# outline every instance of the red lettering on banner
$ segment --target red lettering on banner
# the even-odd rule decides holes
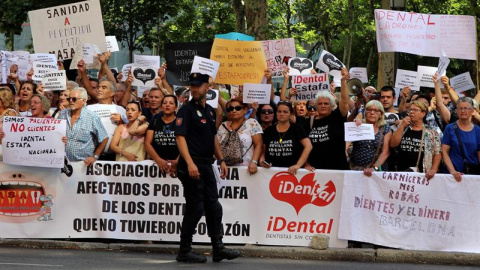
[[[288,221],[282,217],[270,217],[267,228],[267,231],[272,231],[276,232],[286,230],[293,233],[295,232],[300,233],[313,233],[330,234],[332,227],[333,223],[333,219],[329,219],[328,224],[325,222],[319,222],[315,220],[305,221]]]

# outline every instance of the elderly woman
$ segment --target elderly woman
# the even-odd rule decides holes
[[[269,127],[265,130],[263,139],[264,145],[264,149],[260,163],[262,167],[268,168],[272,166],[279,167],[284,167],[288,168],[288,172],[292,174],[296,174],[297,170],[304,166],[312,149],[312,145],[305,131],[302,127],[290,122],[290,118],[293,113],[293,108],[290,102],[282,101],[278,103],[277,114],[277,124]]]
[[[232,149],[228,146],[228,142],[231,142],[231,136],[236,136],[237,133],[241,143],[241,148],[239,149],[240,162],[234,165],[247,165],[249,173],[252,174],[256,173],[258,164],[262,150],[262,135],[263,131],[261,126],[255,119],[251,118],[245,119],[245,115],[248,109],[248,106],[239,100],[234,99],[227,102],[226,106],[227,116],[227,120],[219,128],[217,134],[219,142],[220,142],[224,158],[231,156],[225,151],[233,152],[237,149]]]
[[[389,142],[392,135],[389,125],[385,121],[383,104],[376,100],[370,100],[365,107],[365,116],[362,123],[372,124],[374,128],[375,140],[368,140],[356,141],[352,143],[352,150],[350,158],[350,169],[355,170],[363,170],[366,176],[370,176],[374,170],[388,170],[388,165],[386,162],[390,152]]]
[[[272,102],[269,104],[261,104],[258,109],[257,112],[257,118],[264,132],[268,127],[269,127],[275,124],[276,122],[276,112],[277,106],[273,103]]]
[[[342,68],[341,91],[341,98],[338,107],[336,106],[335,99],[329,91],[321,91],[316,95],[317,115],[307,120],[305,129],[309,131],[309,137],[313,145],[313,149],[310,154],[307,167],[322,169],[343,170],[347,169],[347,160],[345,151],[344,126],[349,108],[349,97],[346,85],[346,82],[349,78],[348,70]]]
[[[442,158],[441,153],[440,139],[438,133],[434,130],[426,126],[423,121],[428,111],[428,105],[418,99],[412,102],[408,111],[408,116],[403,119],[394,133],[390,141],[390,147],[394,148],[398,148],[398,156],[397,171],[413,171],[422,172],[426,174],[427,179],[431,179],[438,170]]]
[[[459,119],[454,123],[447,125],[442,140],[442,150],[445,164],[448,170],[454,177],[456,181],[461,181],[462,174],[480,174],[480,171],[468,171],[469,167],[478,168],[480,156],[480,128],[472,123],[471,119],[473,112],[473,100],[467,97],[463,97],[457,100],[457,108],[456,108]]]
[[[31,117],[40,118],[45,118],[45,117],[49,118],[51,117],[47,115],[50,109],[50,102],[46,96],[38,94],[34,94],[31,98],[30,101],[30,105]]]

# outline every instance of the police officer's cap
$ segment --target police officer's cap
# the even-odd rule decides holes
[[[209,75],[197,73],[191,73],[189,77],[189,81],[190,85],[199,86],[203,84],[204,83],[208,83],[209,81]]]

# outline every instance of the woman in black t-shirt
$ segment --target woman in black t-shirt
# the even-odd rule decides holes
[[[176,174],[176,169],[179,155],[179,151],[176,143],[174,127],[176,117],[175,115],[177,107],[177,99],[175,95],[165,95],[162,100],[161,107],[163,113],[162,117],[154,118],[151,122],[146,134],[145,143],[145,148],[150,157],[154,160],[162,171],[169,173],[174,177]]]
[[[297,170],[304,165],[312,148],[311,143],[304,129],[298,125],[290,123],[290,117],[293,113],[293,109],[291,103],[283,101],[278,103],[276,117],[277,115],[277,124],[269,127],[265,130],[263,139],[264,141],[264,151],[263,151],[260,163],[262,167],[268,168],[272,166],[279,167],[288,167],[288,172],[292,174],[296,174]]]

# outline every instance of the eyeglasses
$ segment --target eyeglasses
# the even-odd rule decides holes
[[[380,110],[371,108],[369,108],[365,110],[367,111],[365,112],[374,113],[380,113]]]
[[[473,109],[471,108],[460,107],[455,110],[459,111],[468,111]]]
[[[240,111],[244,108],[243,107],[239,105],[237,106],[230,106],[226,108],[227,112],[232,112],[233,110]]]
[[[274,111],[271,109],[263,109],[259,112],[261,112],[261,114],[273,114]]]
[[[410,111],[417,112],[424,112],[420,109],[414,108],[412,108],[408,110],[408,113],[412,112]]]
[[[70,102],[71,101],[76,102],[78,100],[84,100],[84,98],[70,97],[65,99]]]

